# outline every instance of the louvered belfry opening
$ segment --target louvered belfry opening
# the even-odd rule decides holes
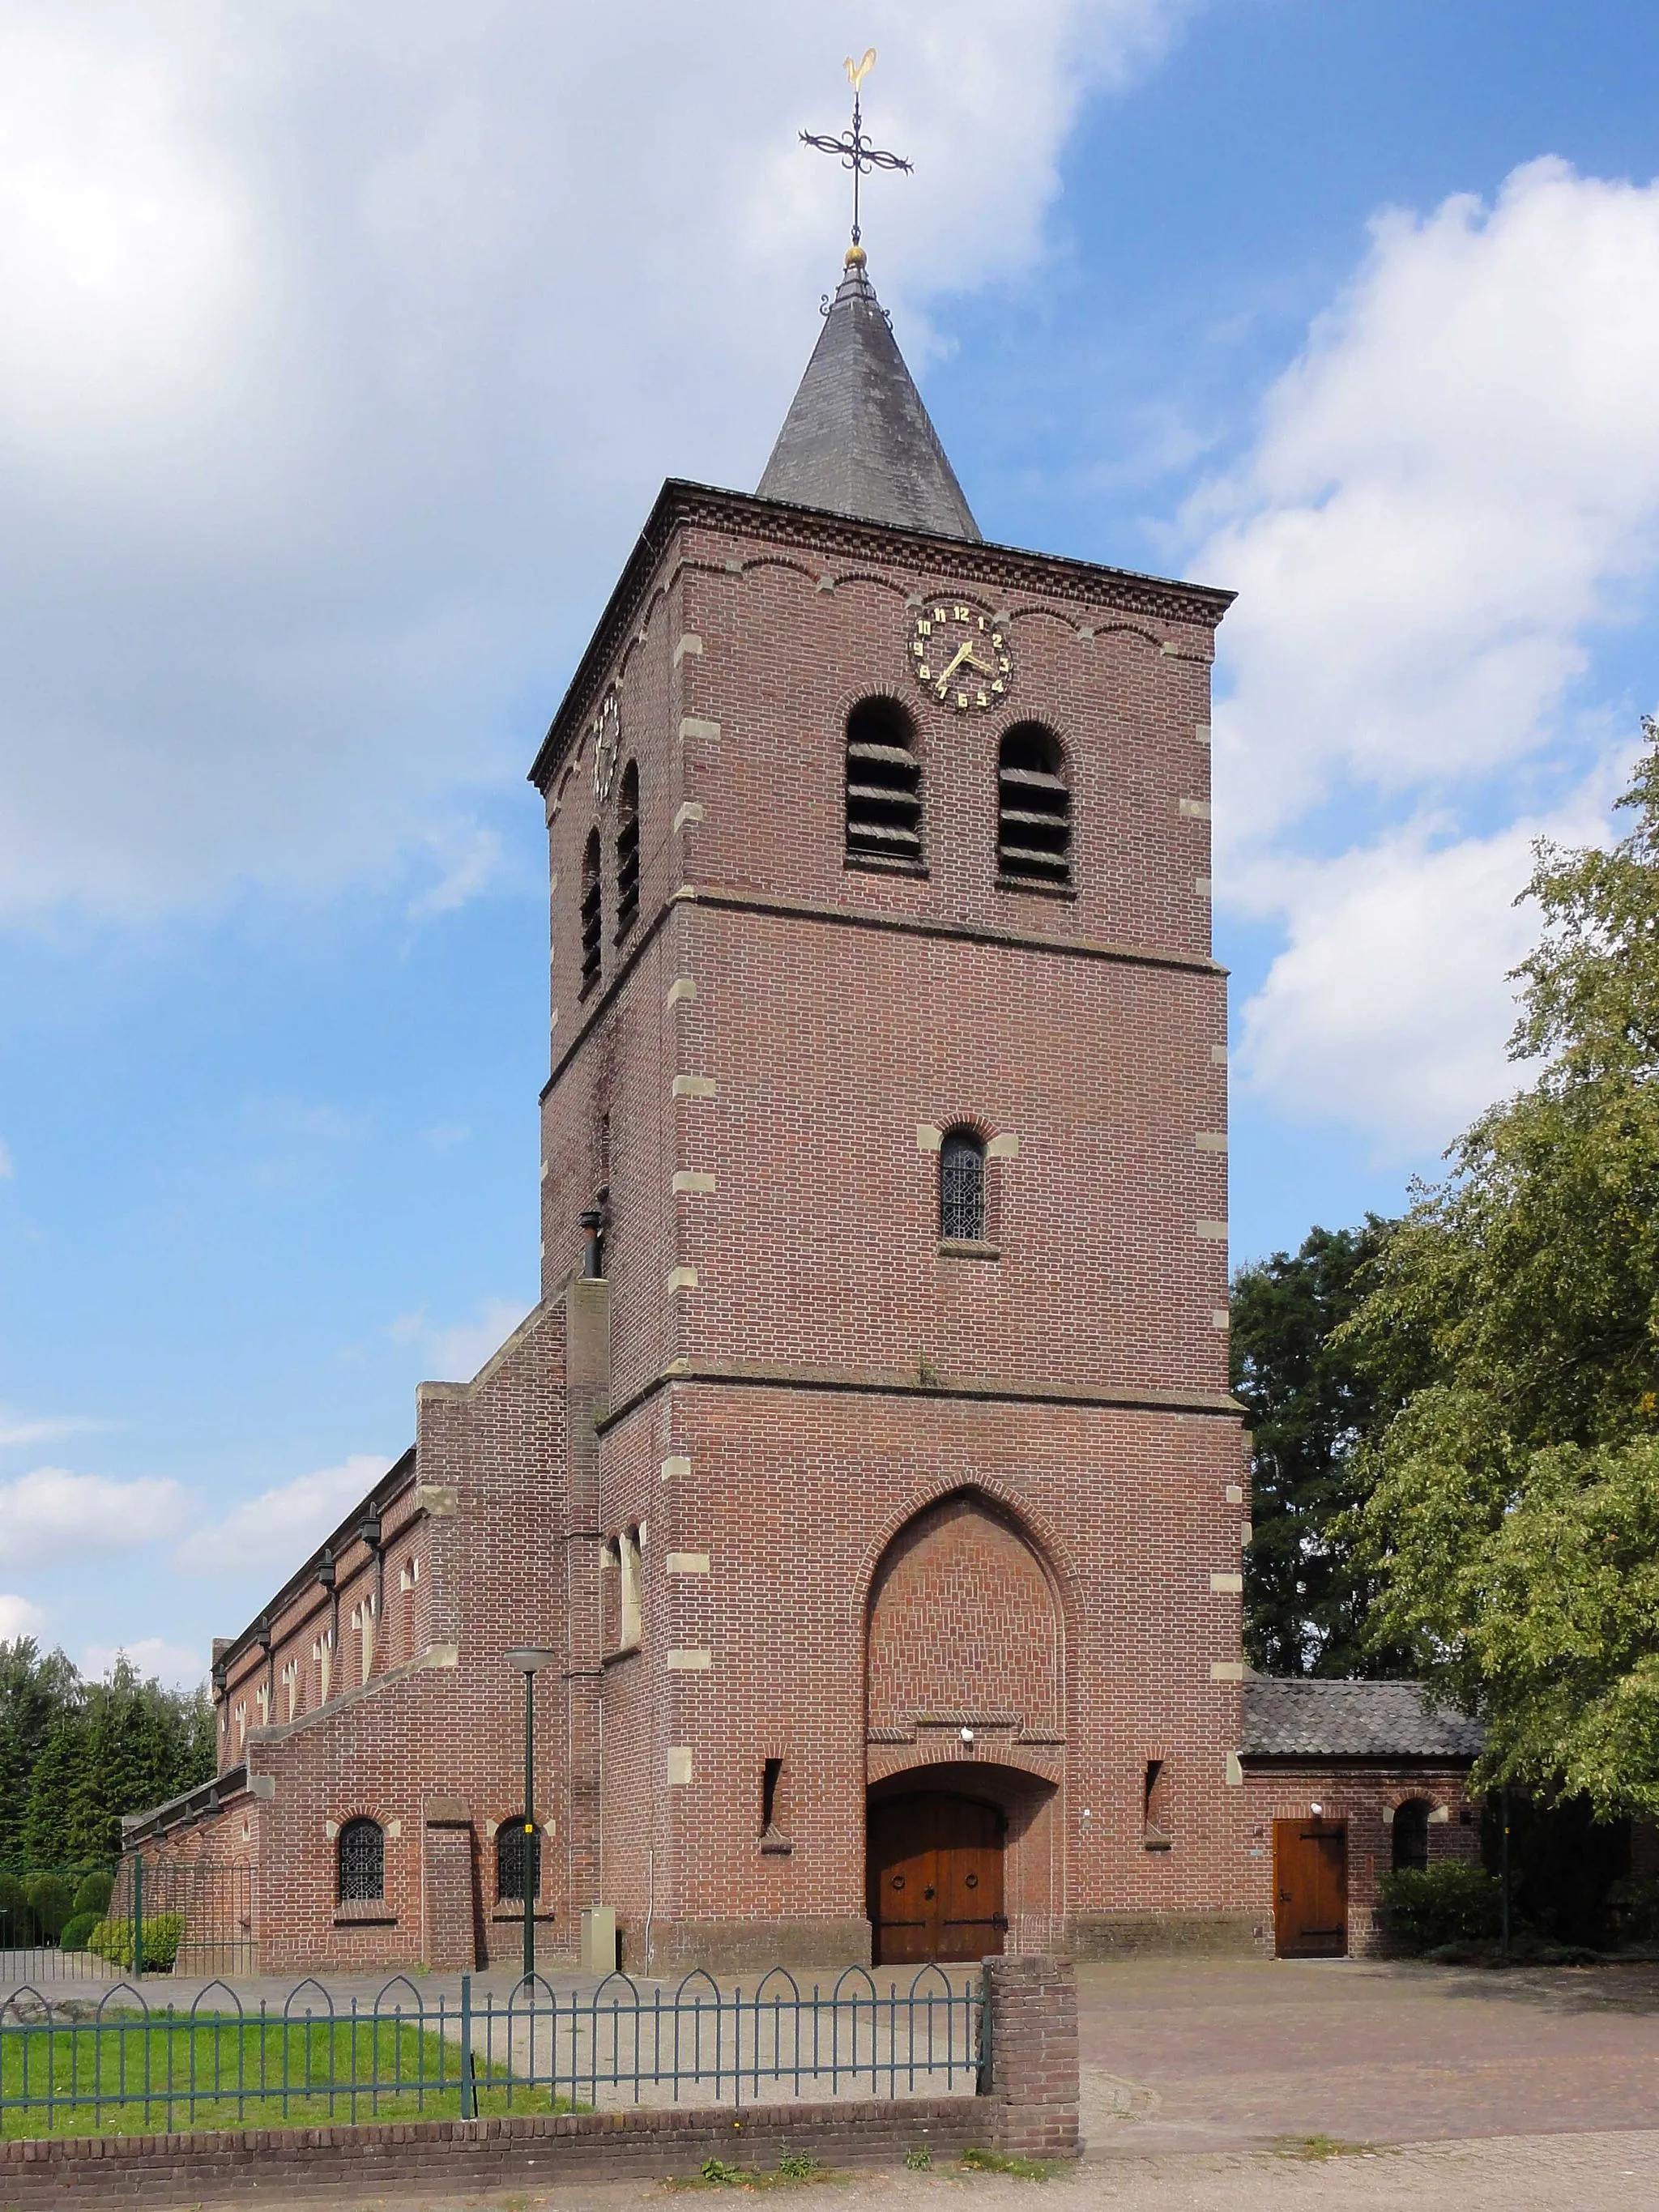
[[[636,763],[630,761],[624,770],[619,793],[617,847],[618,910],[616,937],[620,939],[632,926],[638,913],[640,861],[639,778]]]
[[[602,889],[599,836],[597,828],[591,832],[585,850],[582,872],[581,917],[581,989],[584,994],[599,982],[602,955]]]
[[[1001,740],[999,761],[999,868],[1004,877],[1063,886],[1071,881],[1071,797],[1065,780],[1063,751],[1054,734],[1039,724],[1025,723],[1009,729]]]
[[[920,765],[916,754],[914,725],[903,708],[895,700],[878,696],[860,702],[849,714],[847,728],[846,789],[846,848],[849,857],[916,865],[921,859]]]

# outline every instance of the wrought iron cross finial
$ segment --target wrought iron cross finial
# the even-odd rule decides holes
[[[854,93],[853,125],[836,137],[799,132],[800,143],[839,157],[842,166],[853,174],[852,258],[862,261],[860,219],[860,184],[862,175],[876,169],[912,172],[911,161],[890,152],[875,149],[863,135],[861,119],[861,84],[876,61],[876,49],[867,49],[859,63],[847,57],[844,65]]]

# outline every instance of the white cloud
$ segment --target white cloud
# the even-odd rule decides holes
[[[477,895],[495,865],[483,826],[457,833],[486,793],[517,789],[536,732],[524,702],[553,705],[568,659],[665,472],[752,484],[811,345],[845,228],[845,174],[795,143],[797,126],[840,127],[842,52],[879,46],[869,119],[917,166],[869,199],[875,276],[915,357],[927,354],[927,301],[994,279],[1036,252],[1062,147],[1085,97],[1152,64],[1194,0],[961,0],[946,19],[896,0],[714,0],[692,11],[653,0],[474,0],[255,11],[216,0],[11,2],[0,32],[0,462],[9,522],[0,555],[0,901],[15,915],[68,903],[129,917],[214,897],[246,881],[303,888],[430,868],[427,911]]]
[[[185,1572],[211,1576],[259,1575],[275,1584],[293,1570],[386,1474],[392,1462],[381,1455],[357,1453],[339,1464],[310,1473],[269,1490],[238,1507],[219,1522],[193,1531],[178,1547],[174,1561]]]
[[[1471,1117],[1517,1080],[1503,1052],[1515,1013],[1506,973],[1533,940],[1536,915],[1511,903],[1529,873],[1528,840],[1540,826],[1573,842],[1605,835],[1610,723],[1628,746],[1635,714],[1568,712],[1571,690],[1590,666],[1595,629],[1637,605],[1659,564],[1659,183],[1644,188],[1582,177],[1546,159],[1515,170],[1491,208],[1458,195],[1424,218],[1395,211],[1377,218],[1366,263],[1268,398],[1256,447],[1237,473],[1194,497],[1187,519],[1210,533],[1191,566],[1242,592],[1222,629],[1215,747],[1218,892],[1232,911],[1280,922],[1287,942],[1243,1015],[1243,1080],[1292,1117],[1329,1116],[1363,1131],[1389,1158],[1443,1147]],[[1535,820],[1545,777],[1581,787],[1553,821]]]
[[[112,1674],[118,1658],[125,1656],[143,1680],[158,1679],[165,1686],[191,1690],[206,1680],[209,1668],[201,1655],[190,1648],[172,1644],[157,1637],[148,1637],[121,1645],[90,1644],[84,1649],[80,1662],[81,1671],[88,1680],[103,1680]]]
[[[113,1424],[82,1416],[25,1418],[0,1405],[0,1449],[36,1444],[69,1436],[105,1431]]]
[[[430,1324],[423,1310],[401,1316],[387,1325],[386,1334],[396,1341],[418,1343],[423,1358],[431,1364],[434,1379],[470,1381],[525,1318],[528,1309],[521,1301],[493,1297],[482,1302],[474,1318],[446,1328]]]
[[[1652,400],[1659,343],[1659,183],[1644,188],[1578,177],[1560,161],[1540,160],[1514,171],[1491,210],[1461,194],[1424,219],[1395,211],[1376,221],[1370,259],[1267,399],[1260,442],[1237,476],[1195,499],[1188,520],[1214,526],[1194,566],[1241,590],[1221,634],[1226,696],[1214,717],[1222,871],[1261,837],[1280,832],[1345,782],[1388,794],[1455,787],[1526,757],[1558,736],[1552,717],[1586,664],[1589,627],[1612,616],[1659,556],[1659,410]]]
[[[42,1607],[15,1593],[0,1593],[0,1643],[26,1637],[39,1638],[44,1632],[46,1616]]]
[[[124,1481],[46,1466],[0,1486],[0,1528],[4,1530],[9,1567],[39,1566],[94,1553],[123,1553],[140,1549],[173,1535],[185,1517],[186,1495],[179,1484],[166,1479],[145,1478]]]

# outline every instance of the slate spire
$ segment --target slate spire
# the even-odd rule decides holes
[[[847,255],[844,275],[757,489],[757,495],[936,534],[979,541],[979,531],[867,276],[864,250],[856,243]]]

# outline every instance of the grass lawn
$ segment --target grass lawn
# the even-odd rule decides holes
[[[0,2031],[0,2138],[144,2134],[216,2128],[298,2126],[459,2116],[459,2048],[434,2032],[394,2021],[264,2021],[211,2015],[175,2019],[153,2014],[148,2019],[106,2015],[100,2023],[7,2027]],[[504,2067],[486,2070],[475,2057],[476,2109],[481,2115],[582,2109],[545,2088],[512,2083]]]

